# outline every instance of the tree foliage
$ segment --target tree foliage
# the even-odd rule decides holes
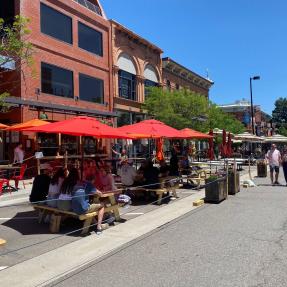
[[[275,102],[275,108],[272,113],[272,121],[276,126],[278,129],[279,134],[281,134],[287,136],[287,98],[285,98],[279,97]]]
[[[157,119],[162,121],[171,126],[178,129],[189,128],[204,132],[214,128],[225,129],[234,133],[239,133],[244,131],[244,126],[236,119],[232,116],[224,112],[213,103],[203,96],[187,90],[177,90],[173,91],[163,90],[160,88],[150,88],[146,97],[144,105],[144,109],[146,109],[149,115],[153,116]]]
[[[11,72],[11,70],[6,67],[13,62],[13,70],[20,72],[25,79],[25,75],[23,72],[24,67],[31,67],[31,74],[34,74],[33,67],[33,55],[34,51],[33,46],[29,41],[29,36],[31,32],[28,28],[28,25],[30,21],[29,19],[21,16],[16,16],[12,25],[7,25],[4,20],[0,18],[0,75]],[[9,91],[3,91],[1,88],[0,99],[1,97],[0,104],[2,108],[5,103],[4,98],[9,95]]]

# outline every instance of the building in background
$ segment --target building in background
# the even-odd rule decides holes
[[[11,94],[7,101],[14,106],[9,113],[0,113],[0,122],[7,124],[19,123],[35,118],[43,117],[43,112],[46,119],[53,121],[63,120],[76,115],[87,115],[104,119],[114,118],[113,107],[112,70],[112,58],[110,46],[110,24],[98,0],[56,0],[1,0],[0,16],[10,22],[17,14],[31,19],[30,25],[31,33],[29,40],[35,47],[34,61],[35,77],[31,77],[31,71],[26,67],[22,67],[22,73],[11,70],[5,77],[5,85],[0,87],[0,91],[7,91]],[[7,133],[7,142],[19,141],[19,137]],[[26,135],[22,140],[25,146]]]
[[[209,97],[209,90],[214,83],[214,82],[197,74],[185,67],[179,64],[170,58],[168,57],[162,59],[162,65],[163,71],[162,69],[163,84],[164,88],[171,90],[178,90],[184,88],[199,94]]]
[[[118,114],[117,125],[120,126],[130,124],[144,119],[145,115],[142,110],[142,103],[144,102],[146,93],[146,87],[153,86],[162,87],[162,66],[161,55],[163,52],[160,48],[113,20],[111,20],[112,41],[113,69],[113,79],[114,111]]]
[[[245,99],[243,99],[231,104],[218,105],[225,112],[231,114],[242,123],[243,123],[246,128],[249,132],[252,132],[251,119],[251,105],[249,101]],[[271,136],[273,131],[272,130],[271,116],[261,110],[261,107],[258,105],[254,105],[254,119],[255,131],[258,136]]]

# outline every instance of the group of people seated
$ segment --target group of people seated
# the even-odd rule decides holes
[[[59,168],[55,170],[47,163],[42,165],[43,173],[35,177],[30,197],[30,202],[43,204],[66,211],[71,211],[79,215],[96,211],[98,212],[97,231],[99,234],[101,231],[101,225],[104,214],[104,202],[94,203],[91,200],[91,196],[96,194],[100,196],[102,193],[117,192],[114,176],[111,171],[110,166],[106,165],[100,160],[84,160],[82,168],[82,178],[80,168],[71,168],[70,170],[63,168]],[[160,162],[159,168],[154,166],[152,160],[148,159],[144,161],[137,171],[127,158],[123,158],[117,170],[117,175],[124,187],[129,187],[144,186],[153,189],[159,188],[160,184],[160,177],[165,177],[178,174],[175,168],[178,168],[178,162],[176,166],[168,165],[164,160]],[[118,202],[128,203],[130,200],[129,196],[121,195],[118,198]]]
[[[104,202],[94,203],[90,196],[98,195],[99,197],[103,192],[115,190],[114,189],[111,183],[112,176],[108,173],[108,169],[104,167],[99,170],[98,174],[92,173],[88,173],[86,169],[85,177],[82,180],[80,174],[80,169],[74,168],[69,170],[60,168],[54,172],[52,168],[49,164],[41,165],[44,171],[43,174],[36,176],[34,180],[30,196],[30,202],[34,203],[43,204],[66,211],[71,211],[79,215],[96,211],[98,212],[97,229],[96,231],[98,235],[103,231],[101,226],[104,214]]]

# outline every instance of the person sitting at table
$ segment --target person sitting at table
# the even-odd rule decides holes
[[[64,180],[61,187],[59,196],[57,202],[57,208],[67,211],[71,210],[72,206],[72,193],[74,188],[80,181],[79,169],[73,168],[70,171],[68,176]]]
[[[101,203],[94,203],[90,204],[88,196],[90,195],[94,195],[96,194],[100,195],[103,193],[99,190],[97,190],[94,184],[95,182],[95,176],[93,175],[89,175],[86,179],[86,181],[82,182],[78,181],[78,182],[74,187],[72,193],[72,199],[71,204],[73,212],[80,215],[97,211],[98,213],[97,229],[96,232],[98,235],[102,233],[102,229],[101,226],[104,214],[104,205]]]
[[[122,162],[121,166],[118,171],[118,175],[119,175],[121,179],[121,183],[125,186],[129,187],[134,185],[135,178],[137,174],[137,173],[134,167],[129,164],[128,159],[127,159]]]
[[[43,169],[43,174],[37,175],[34,180],[33,183],[31,193],[29,197],[30,202],[33,203],[44,201],[46,201],[49,189],[49,187],[51,179],[52,167],[47,163],[41,165],[41,169]]]
[[[153,166],[153,163],[151,159],[149,159],[145,162],[143,170],[144,184],[145,185],[150,189],[154,189],[159,188],[159,169]]]
[[[178,154],[174,152],[171,157],[170,160],[170,175],[177,176],[179,175],[179,160],[177,155]]]
[[[106,165],[102,167],[101,166],[100,171],[96,180],[96,187],[102,191],[103,192],[111,192],[116,191],[117,188],[116,188],[113,176],[111,172],[111,168],[107,165]]]
[[[165,160],[162,160],[158,163],[160,164],[159,171],[160,174],[158,175],[161,177],[166,177],[170,175],[170,166],[166,164],[166,161]]]
[[[63,182],[65,178],[65,171],[63,168],[59,168],[55,174],[53,176],[50,182],[48,194],[47,199],[47,205],[51,207],[57,207],[57,200],[59,196],[61,187]]]
[[[124,149],[122,149],[121,153],[118,152],[112,149],[112,152],[117,155],[118,155],[120,160],[120,164],[124,161],[128,159],[127,151]]]
[[[179,167],[181,171],[181,174],[186,175],[190,174],[191,170],[189,162],[188,156],[185,155],[179,163]]]
[[[14,150],[14,158],[13,163],[16,164],[22,164],[24,159],[24,154],[23,145],[20,143],[18,143]]]

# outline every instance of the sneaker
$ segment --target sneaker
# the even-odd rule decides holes
[[[98,229],[97,227],[96,233],[97,235],[101,235],[102,233],[102,229]]]
[[[277,181],[276,180],[274,184],[279,185],[281,184]]]

